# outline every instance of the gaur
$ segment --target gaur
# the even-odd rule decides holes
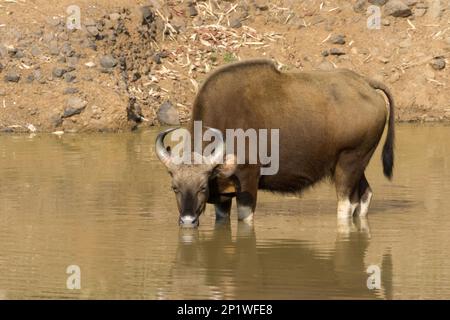
[[[368,79],[350,70],[340,69],[329,71],[281,72],[271,60],[255,59],[226,65],[211,73],[201,86],[193,104],[191,133],[194,121],[202,121],[204,126],[224,133],[226,129],[279,129],[279,171],[273,175],[261,175],[261,163],[251,164],[240,164],[230,161],[221,164],[214,160],[204,164],[173,164],[171,152],[164,147],[164,137],[177,128],[169,129],[159,134],[156,140],[156,153],[170,173],[180,215],[179,223],[188,226],[197,226],[207,202],[214,204],[217,218],[229,216],[233,197],[237,200],[238,220],[251,221],[255,212],[258,189],[282,193],[297,193],[325,178],[331,178],[336,187],[338,218],[348,218],[354,215],[367,216],[373,193],[365,175],[365,170],[382,136],[387,121],[387,132],[382,154],[384,175],[390,179],[393,171],[394,155],[394,101],[388,88],[380,82]],[[376,89],[382,90],[387,98],[389,107],[384,98]]]

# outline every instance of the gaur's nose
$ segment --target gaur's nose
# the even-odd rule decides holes
[[[181,226],[186,227],[195,227],[199,225],[198,217],[191,215],[182,215],[184,216],[180,216],[180,218],[179,222]]]

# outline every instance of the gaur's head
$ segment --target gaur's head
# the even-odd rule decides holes
[[[156,153],[161,162],[165,165],[172,179],[172,189],[175,193],[179,214],[179,224],[186,227],[195,227],[199,225],[199,218],[206,208],[206,203],[209,197],[209,181],[219,176],[224,177],[228,177],[232,175],[236,169],[235,158],[232,154],[223,161],[224,147],[223,141],[216,147],[213,155],[209,157],[200,156],[199,154],[191,153],[192,159],[199,156],[203,158],[200,164],[193,164],[177,163],[175,162],[169,148],[164,147],[164,136],[178,128],[171,128],[159,134],[156,140]],[[221,133],[216,129],[210,129],[211,130]]]

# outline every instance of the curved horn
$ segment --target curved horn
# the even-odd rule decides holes
[[[156,154],[160,160],[165,166],[169,168],[172,164],[172,160],[170,155],[168,151],[166,149],[164,145],[164,139],[166,135],[173,131],[179,129],[177,128],[170,128],[158,134],[155,144],[156,150]]]
[[[222,137],[222,141],[219,143],[215,149],[214,154],[210,155],[208,159],[209,162],[214,166],[220,163],[223,163],[223,158],[225,150],[225,147],[223,139],[222,132],[219,130],[214,128],[206,127],[204,127],[208,130],[210,130],[214,133],[214,137],[218,135]]]

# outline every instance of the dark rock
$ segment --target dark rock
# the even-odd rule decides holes
[[[353,7],[353,10],[358,13],[362,13],[366,11],[366,0],[357,0]]]
[[[24,57],[24,54],[22,50],[17,50],[14,56],[14,58],[20,59]]]
[[[67,71],[67,70],[63,68],[55,67],[52,72],[52,75],[58,78],[61,78]]]
[[[169,125],[178,125],[180,124],[178,112],[175,107],[174,107],[170,101],[165,101],[159,108],[157,112],[157,117],[160,123],[161,123]]]
[[[141,76],[140,72],[133,70],[132,75],[131,81],[134,82],[140,79],[141,77]]]
[[[386,4],[388,0],[368,0],[368,2],[374,5],[381,6],[385,5]]]
[[[86,108],[87,102],[78,97],[69,97],[67,101],[67,105],[62,116],[62,118],[66,118],[79,114]]]
[[[152,59],[156,64],[160,64],[162,63],[161,59],[161,55],[158,53],[154,55]]]
[[[194,4],[190,4],[188,8],[190,18],[191,17],[199,16],[198,15],[198,11],[195,6]]]
[[[329,56],[329,51],[327,50],[325,50],[321,52],[321,54],[324,58],[325,57]]]
[[[20,75],[16,70],[11,70],[5,75],[4,80],[7,82],[19,82],[21,76]]]
[[[242,23],[240,18],[235,18],[230,21],[230,26],[231,28],[235,28],[237,29],[242,27]]]
[[[128,120],[131,120],[137,123],[143,122],[142,121],[142,111],[140,107],[137,103],[136,101],[136,97],[131,95],[129,98],[127,109],[127,116]]]
[[[261,0],[256,0],[254,4],[255,4],[256,9],[257,9],[261,11],[266,11],[270,8],[269,7],[267,3],[267,1]]]
[[[5,128],[0,128],[0,132],[3,133],[12,133],[14,132],[14,128],[8,127],[3,127]]]
[[[402,1],[398,0],[390,0],[385,6],[384,12],[386,15],[390,15],[396,17],[407,17],[411,15],[412,13],[411,9],[404,3]]]
[[[342,50],[338,48],[331,48],[329,51],[330,55],[337,55],[335,56],[345,55],[346,53]]]
[[[75,52],[72,47],[70,43],[68,42],[64,42],[60,50],[61,54],[62,54],[67,57],[72,57],[75,53]]]
[[[345,39],[345,35],[338,34],[330,37],[329,42],[330,42],[334,44],[344,45],[346,43]]]
[[[75,94],[79,92],[79,89],[74,87],[68,87],[64,89],[63,92],[64,95],[73,94]]]
[[[74,81],[76,79],[76,75],[75,74],[71,72],[68,72],[64,74],[64,77],[65,81],[69,83]]]
[[[155,15],[152,10],[150,6],[144,6],[140,8],[142,16],[142,24],[146,24],[144,25],[151,24],[155,19]]]
[[[170,54],[166,51],[162,51],[157,53],[153,56],[153,61],[157,64],[161,64],[161,59],[167,58],[169,55]]]
[[[100,64],[103,68],[108,69],[114,68],[117,64],[118,62],[115,58],[110,55],[105,55],[100,58]]]
[[[31,74],[30,74],[26,77],[26,81],[27,83],[31,83],[35,80],[34,75],[32,72]]]
[[[433,69],[437,70],[441,70],[445,68],[446,66],[446,62],[444,58],[445,57],[435,57],[430,63]]]

